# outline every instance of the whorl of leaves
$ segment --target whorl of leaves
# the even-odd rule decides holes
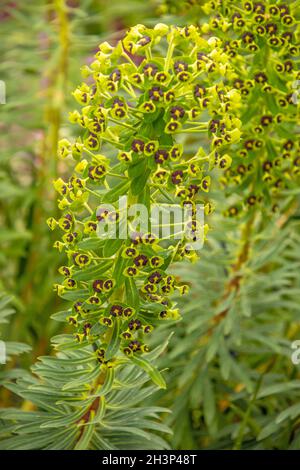
[[[293,342],[299,338],[299,289],[300,285],[299,268],[299,216],[286,218],[284,228],[281,217],[265,220],[256,213],[254,229],[250,237],[250,252],[247,259],[237,267],[237,261],[245,248],[238,230],[233,221],[214,220],[215,230],[202,254],[201,262],[189,269],[187,265],[178,266],[177,274],[188,280],[193,294],[184,304],[184,315],[170,344],[168,356],[161,359],[160,367],[172,364],[168,375],[167,390],[156,397],[155,402],[169,407],[172,413],[166,421],[174,432],[172,439],[172,448],[218,449],[299,449],[299,435],[298,426],[300,413],[299,396],[300,385],[298,365],[292,362]],[[158,343],[166,333],[165,328],[156,339]]]
[[[0,450],[34,450],[43,449],[54,450],[89,449],[93,450],[118,449],[165,449],[169,446],[160,435],[170,433],[169,428],[160,422],[161,413],[169,411],[163,408],[152,406],[144,406],[145,399],[154,393],[155,387],[149,384],[148,374],[129,364],[117,371],[110,369],[104,374],[90,347],[75,348],[73,343],[73,347],[66,348],[55,357],[47,356],[40,358],[33,368],[33,374],[22,371],[15,375],[16,381],[5,382],[5,386],[24,401],[25,409],[14,408],[2,409],[0,413]],[[152,362],[164,348],[165,344],[149,354]],[[61,337],[53,340],[62,341]]]

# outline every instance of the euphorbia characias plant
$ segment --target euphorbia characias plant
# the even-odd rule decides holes
[[[295,138],[299,132],[299,90],[300,86],[299,63],[299,2],[253,1],[238,2],[227,0],[213,0],[208,2],[198,1],[192,3],[178,2],[174,5],[166,3],[165,8],[171,12],[175,8],[179,12],[189,15],[189,19],[198,24],[204,37],[208,38],[215,35],[223,42],[221,47],[230,57],[230,63],[238,76],[230,82],[233,88],[239,90],[242,96],[240,112],[243,134],[235,153],[233,164],[225,170],[221,178],[221,183],[225,189],[227,198],[233,193],[235,197],[225,214],[232,217],[242,216],[257,206],[268,214],[275,212],[285,205],[286,195],[297,188],[299,181],[299,139]],[[210,128],[211,132],[215,133],[219,125],[216,120]],[[207,15],[205,20],[198,11],[200,11]]]
[[[223,10],[218,9],[218,2],[210,1],[203,6],[204,11],[211,19],[200,28],[204,34],[217,34],[222,41],[224,49],[231,57],[232,66],[239,72],[239,77],[233,81],[234,88],[239,89],[242,95],[241,117],[243,133],[232,167],[224,172],[223,184],[235,192],[238,186],[240,194],[236,204],[228,209],[229,215],[235,215],[259,204],[262,210],[277,212],[286,191],[295,189],[299,183],[300,148],[296,138],[299,120],[299,109],[297,96],[299,85],[299,17],[299,2],[252,2],[246,1],[239,5],[235,2],[226,1],[222,2]]]
[[[169,432],[158,420],[162,408],[138,406],[155,388],[149,381],[162,388],[166,385],[154,362],[166,344],[151,352],[148,338],[159,326],[181,320],[175,298],[188,292],[188,284],[174,275],[173,264],[183,261],[198,261],[199,255],[196,242],[200,233],[206,239],[213,202],[209,192],[212,181],[222,183],[221,196],[228,216],[248,215],[252,206],[275,210],[283,190],[295,191],[299,176],[299,145],[295,138],[298,118],[293,86],[299,79],[295,58],[299,53],[298,0],[285,5],[278,2],[195,1],[209,18],[208,23],[199,17],[199,9],[190,10],[190,18],[195,11],[194,25],[183,27],[170,26],[160,23],[153,28],[136,25],[115,46],[102,42],[92,62],[82,68],[83,82],[72,94],[81,107],[70,113],[70,120],[78,135],[72,142],[65,135],[59,143],[59,156],[72,165],[72,176],[66,180],[59,178],[53,183],[58,194],[59,217],[48,219],[49,228],[61,232],[55,246],[66,257],[59,271],[61,279],[55,286],[58,295],[72,304],[67,310],[53,315],[56,320],[66,323],[67,333],[53,338],[58,354],[40,358],[33,368],[34,375],[16,373],[17,380],[7,387],[24,399],[24,410],[4,410],[1,423],[1,448],[76,449],[141,448],[148,439],[155,448],[164,448],[168,445],[152,431]],[[241,250],[235,263],[224,267],[225,293],[211,308],[206,343],[216,347],[223,320],[229,317],[229,301],[240,295],[243,278],[240,271],[249,258],[251,219],[241,238]],[[165,222],[156,218],[153,231],[151,207],[180,207],[188,218],[178,237],[164,234]],[[126,215],[136,206],[146,208],[147,218],[139,224]],[[198,221],[197,211],[202,206],[206,220]],[[186,8],[187,2],[176,2],[175,9]],[[176,223],[169,220],[170,229],[176,234]],[[197,333],[197,349],[202,342]]]
[[[269,413],[271,400],[267,397],[267,414],[258,398],[262,388],[277,380],[281,383],[298,372],[294,368],[287,372],[282,366],[280,379],[276,374],[280,369],[276,359],[284,357],[284,352],[273,358],[271,348],[265,346],[274,336],[266,327],[260,341],[268,356],[266,361],[256,347],[248,346],[247,335],[254,337],[260,331],[262,317],[269,318],[272,327],[282,312],[278,290],[274,284],[276,266],[282,263],[287,270],[296,269],[292,256],[287,260],[273,248],[281,238],[293,239],[293,222],[298,219],[299,167],[299,2],[264,1],[260,2],[206,1],[165,3],[185,15],[180,21],[188,19],[200,27],[204,38],[216,36],[222,41],[222,48],[230,55],[231,65],[239,76],[230,84],[242,94],[240,113],[242,135],[235,152],[231,167],[222,172],[220,179],[222,190],[216,195],[226,209],[224,215],[232,217],[230,221],[220,217],[219,226],[227,228],[226,235],[220,235],[207,258],[219,258],[213,251],[217,245],[221,257],[228,256],[227,262],[220,262],[220,272],[216,265],[208,264],[214,272],[210,277],[204,260],[193,272],[195,298],[189,298],[192,314],[186,316],[180,345],[176,344],[170,354],[177,358],[171,382],[174,388],[169,403],[174,411],[175,443],[180,442],[187,435],[187,442],[209,448],[244,448],[257,449],[263,439],[270,438],[263,443],[264,448],[287,448],[278,430],[283,418],[289,416],[283,404],[283,394],[279,394],[273,417]],[[276,337],[278,344],[291,341],[295,334],[287,328]],[[273,302],[269,311],[264,299],[268,282]],[[298,424],[299,412],[293,414],[294,424],[287,420],[284,424],[294,430]],[[292,295],[294,284],[293,280],[283,291],[288,298]],[[176,363],[184,363],[182,354],[186,354],[186,369],[176,371]],[[215,294],[221,271],[224,276],[224,286]],[[242,317],[251,318],[251,324],[241,325]],[[251,392],[251,379],[257,382],[255,393]],[[229,399],[224,401],[224,391],[232,389]],[[294,313],[289,306],[290,324],[294,322]],[[216,121],[211,128],[212,135],[219,128]],[[242,375],[236,374],[235,364],[242,368]],[[257,284],[259,293],[254,294],[253,278]],[[207,277],[210,288],[206,288],[202,277]],[[241,389],[248,388],[242,397],[237,395]],[[270,252],[266,255],[265,246],[271,246]],[[190,139],[186,143],[186,147],[194,145]],[[282,275],[278,274],[279,284],[282,285]],[[172,396],[176,396],[177,403],[173,405]],[[288,436],[291,443],[294,431]],[[193,331],[195,343],[191,347]],[[234,359],[230,371],[231,355]],[[184,419],[187,425],[182,432]],[[263,239],[265,247],[259,246]],[[300,447],[297,441],[293,448]],[[300,233],[297,226],[294,233]],[[250,307],[251,302],[258,307]],[[263,272],[266,278],[259,277]],[[223,379],[217,378],[218,372]],[[223,421],[224,415],[228,426]]]
[[[196,260],[199,254],[188,241],[195,239],[197,230],[196,204],[203,203],[205,215],[211,213],[211,204],[207,195],[210,184],[210,173],[215,167],[226,168],[231,164],[230,150],[240,139],[240,120],[236,117],[240,104],[240,92],[225,85],[225,81],[233,81],[237,76],[230,64],[230,58],[220,47],[221,41],[215,37],[205,40],[196,26],[180,28],[159,24],[152,29],[139,25],[131,29],[114,48],[107,43],[101,44],[93,62],[82,69],[83,76],[88,79],[75,90],[74,96],[83,108],[70,113],[70,120],[79,126],[80,136],[72,143],[65,139],[59,142],[59,153],[63,158],[72,156],[75,161],[74,173],[68,181],[57,180],[54,184],[60,196],[58,204],[63,213],[58,221],[52,218],[47,222],[53,230],[57,225],[62,230],[62,239],[56,242],[55,247],[66,252],[68,263],[60,268],[64,280],[55,286],[59,295],[74,302],[65,318],[74,327],[76,340],[83,345],[92,344],[98,361],[105,367],[113,367],[124,361],[124,355],[143,368],[148,369],[147,356],[140,357],[148,351],[147,336],[161,321],[178,319],[180,315],[172,299],[174,291],[185,293],[188,287],[179,281],[169,272],[173,262],[185,259]],[[97,228],[100,224],[121,222],[124,216],[117,203],[120,196],[127,196],[128,210],[134,203],[143,204],[146,208],[163,202],[181,207],[190,206],[189,239],[186,232],[177,240],[167,240],[148,232],[129,230],[126,236],[100,237]],[[198,137],[198,149],[192,153],[183,148],[181,137],[190,133]],[[219,126],[209,139],[208,135],[216,122]],[[159,385],[164,385],[157,373],[153,377]],[[205,223],[201,230],[205,235],[209,227]],[[109,208],[102,207],[109,202]]]
[[[17,381],[6,385],[23,399],[30,412],[6,409],[1,415],[1,448],[28,449],[77,449],[146,448],[150,442],[157,449],[167,447],[166,441],[151,431],[170,432],[167,427],[158,422],[159,414],[166,409],[138,405],[154,390],[154,385],[149,385],[149,376],[155,385],[164,388],[165,381],[153,362],[166,346],[166,342],[149,352],[147,336],[160,324],[180,319],[180,315],[172,296],[176,292],[184,295],[188,287],[171,273],[173,262],[184,260],[196,261],[199,255],[193,244],[200,230],[204,238],[209,228],[204,220],[199,228],[196,208],[201,203],[207,216],[213,209],[208,195],[211,181],[210,173],[215,169],[229,167],[232,159],[230,154],[240,140],[240,92],[227,85],[237,76],[218,38],[204,39],[196,26],[180,28],[158,23],[152,30],[140,24],[133,28],[113,47],[107,43],[101,44],[93,62],[81,69],[85,80],[73,93],[82,108],[70,113],[70,121],[78,126],[78,137],[72,143],[64,137],[59,143],[59,156],[75,160],[73,175],[66,181],[60,178],[54,182],[61,217],[48,219],[49,228],[61,230],[61,239],[55,242],[55,247],[66,254],[66,260],[59,270],[63,280],[54,286],[60,296],[72,302],[71,309],[52,315],[55,320],[69,323],[71,331],[53,338],[57,353],[53,356],[40,357],[33,367],[34,375],[16,373]],[[100,228],[121,222],[125,216],[119,205],[119,197],[127,197],[128,210],[137,203],[148,209],[159,204],[187,208],[189,216],[181,237],[162,237],[147,230],[130,230],[125,236],[99,237]],[[184,145],[186,135],[193,135],[198,147],[189,151]],[[208,131],[215,119],[221,124],[214,136]]]

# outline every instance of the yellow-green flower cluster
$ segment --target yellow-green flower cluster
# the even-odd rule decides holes
[[[299,119],[299,108],[297,101],[297,86],[299,78],[299,18],[299,2],[253,2],[245,1],[241,5],[231,1],[210,1],[203,6],[203,10],[211,19],[201,27],[204,34],[215,34],[222,39],[224,49],[231,57],[232,66],[239,72],[239,77],[233,82],[233,86],[242,93],[241,118],[242,122],[243,136],[231,168],[226,170],[221,180],[225,187],[239,193],[235,204],[228,209],[228,215],[242,214],[260,203],[262,208],[277,211],[284,191],[292,189],[299,184],[299,160],[300,150],[297,130]]]
[[[276,211],[280,205],[283,196],[287,190],[293,190],[299,183],[299,93],[300,85],[299,62],[299,13],[300,2],[295,0],[288,2],[265,1],[257,2],[248,1],[238,2],[227,0],[214,0],[206,2],[197,2],[197,6],[202,4],[202,11],[209,19],[205,22],[196,10],[190,9],[183,2],[178,2],[177,7],[182,6],[182,12],[189,9],[189,15],[194,13],[193,20],[199,23],[204,37],[217,36],[222,43],[222,48],[230,57],[230,62],[237,75],[230,84],[242,94],[242,105],[240,111],[243,135],[234,157],[232,166],[226,170],[221,179],[227,195],[236,194],[236,202],[227,211],[228,215],[243,214],[253,207],[260,203],[262,209]]]
[[[68,181],[57,180],[54,185],[60,196],[58,204],[63,213],[59,221],[52,218],[47,222],[53,230],[57,225],[63,232],[62,239],[56,242],[56,247],[66,252],[68,263],[59,270],[65,279],[55,287],[61,296],[74,302],[68,320],[76,329],[76,338],[82,343],[93,343],[100,361],[105,364],[110,363],[120,348],[128,357],[148,351],[143,338],[162,320],[179,319],[179,312],[170,296],[176,291],[186,293],[187,286],[178,282],[168,271],[173,260],[197,259],[198,253],[190,248],[185,235],[179,240],[167,240],[139,230],[131,232],[124,238],[107,239],[97,237],[97,225],[122,220],[123,215],[116,204],[119,196],[127,196],[129,206],[138,203],[148,208],[153,204],[166,202],[184,207],[188,203],[192,208],[190,231],[192,235],[195,226],[194,213],[196,204],[203,203],[207,215],[212,209],[207,195],[210,184],[210,172],[215,168],[228,168],[231,163],[231,149],[236,146],[240,138],[240,122],[237,116],[240,106],[240,92],[225,84],[236,77],[227,53],[217,38],[203,39],[201,31],[193,26],[178,28],[159,24],[152,29],[139,25],[132,28],[114,48],[107,43],[101,44],[93,62],[81,70],[86,80],[73,93],[82,110],[70,113],[70,120],[79,126],[79,136],[73,144],[64,138],[59,145],[59,153],[62,158],[72,157],[76,162],[74,174]],[[198,139],[197,149],[192,152],[185,150],[182,137],[189,133]],[[97,210],[98,205],[110,202],[110,209]],[[203,228],[204,235],[208,229],[206,224]]]

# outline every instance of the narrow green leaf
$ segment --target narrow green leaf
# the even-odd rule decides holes
[[[72,277],[76,280],[79,281],[85,281],[93,279],[98,279],[96,278],[109,270],[113,263],[113,260],[109,260],[104,263],[101,263],[101,265],[93,265],[83,270],[80,270],[74,273]]]
[[[117,317],[114,322],[112,335],[109,342],[108,346],[106,350],[105,357],[108,360],[112,358],[117,352],[119,348],[120,342],[120,321]]]
[[[139,357],[134,356],[129,359],[135,364],[141,368],[146,371],[149,376],[156,385],[161,388],[164,389],[166,388],[166,385],[165,381],[160,373],[156,367],[155,367],[149,362],[146,359]]]
[[[131,182],[131,180],[125,180],[127,181],[123,181],[119,184],[114,187],[109,191],[105,194],[102,200],[103,203],[110,203],[115,202],[118,198],[126,193],[130,186]]]
[[[137,309],[139,308],[139,304],[140,298],[138,290],[135,283],[134,279],[130,278],[126,278],[125,285],[126,290],[126,294],[128,301],[129,305],[134,308]]]

